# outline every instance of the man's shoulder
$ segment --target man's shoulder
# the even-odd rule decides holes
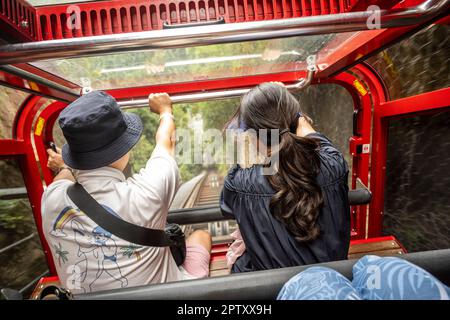
[[[49,185],[47,187],[44,191],[44,196],[47,195],[54,193],[65,193],[68,187],[73,184],[73,182],[67,179],[61,179],[53,182]]]
[[[42,214],[53,211],[56,208],[65,206],[64,202],[66,198],[65,195],[69,186],[73,184],[73,182],[65,179],[61,179],[53,182],[46,188],[42,196]]]

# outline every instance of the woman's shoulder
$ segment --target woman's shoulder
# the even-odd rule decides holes
[[[255,165],[251,167],[247,168],[243,168],[238,165],[234,165],[229,171],[224,181],[224,187],[231,191],[239,193],[251,195],[268,196],[272,196],[274,192],[267,180],[266,176],[263,173],[263,167],[260,165]]]
[[[319,184],[323,186],[336,182],[336,183],[343,179],[345,179],[348,173],[348,165],[343,155],[332,142],[330,139],[323,134],[318,132],[313,134],[308,135],[308,137],[318,140],[320,147],[319,155],[321,163],[321,167],[320,172],[318,179]]]

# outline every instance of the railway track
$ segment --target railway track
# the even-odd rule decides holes
[[[223,177],[215,171],[208,171],[203,179],[199,181],[199,185],[194,188],[190,198],[186,203],[185,208],[204,207],[219,206],[220,195],[223,185]],[[217,244],[227,242],[231,239],[229,235],[238,227],[234,221],[218,221],[220,222],[215,222],[196,224],[188,226],[184,233],[189,234],[193,231],[200,229],[209,231],[213,238],[213,244]]]
[[[225,255],[229,245],[233,240],[230,235],[233,231],[237,229],[237,225],[235,221],[219,221],[215,222],[196,224],[185,226],[185,234],[188,235],[195,230],[208,230],[212,237],[212,245],[210,268],[210,275],[211,277],[229,274],[229,271],[226,265]],[[223,177],[215,171],[208,171],[203,179],[199,181],[198,186],[194,187],[190,199],[188,199],[186,208],[219,206],[220,195],[223,185]]]

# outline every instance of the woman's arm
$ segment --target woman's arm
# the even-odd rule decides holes
[[[301,116],[298,120],[298,124],[297,128],[296,133],[297,136],[304,137],[308,135],[309,134],[317,132],[314,129],[311,124],[311,120],[305,116]]]

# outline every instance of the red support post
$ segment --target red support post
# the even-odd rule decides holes
[[[56,271],[53,259],[47,242],[44,236],[42,227],[41,206],[41,198],[44,190],[39,168],[35,155],[33,145],[31,139],[31,134],[33,127],[33,121],[37,113],[45,101],[43,98],[36,96],[31,96],[23,105],[20,109],[15,121],[14,132],[15,138],[24,142],[25,154],[19,157],[19,161],[24,181],[27,191],[35,222],[36,226],[47,262],[51,274],[56,276]]]
[[[23,141],[12,139],[0,139],[0,158],[8,158],[23,155],[26,153],[25,149],[25,145]]]
[[[356,113],[356,123],[357,134],[350,138],[350,150],[353,160],[351,184],[351,188],[357,188],[356,184],[358,177],[365,186],[371,185],[370,158],[374,148],[370,148],[371,144],[372,110],[373,104],[383,102],[387,99],[385,86],[383,82],[371,68],[363,64],[359,64],[352,68],[349,72],[345,72],[325,81],[340,84],[349,91],[354,101],[354,106]],[[354,206],[351,208],[352,216],[352,239],[361,239],[366,238],[368,206]]]
[[[36,150],[41,167],[44,180],[47,185],[52,183],[54,177],[52,172],[46,165],[48,160],[48,156],[46,150],[49,148],[48,143],[53,141],[53,130],[54,124],[63,108],[66,107],[67,104],[60,102],[54,102],[48,106],[39,114],[36,122],[36,126],[33,134]]]

